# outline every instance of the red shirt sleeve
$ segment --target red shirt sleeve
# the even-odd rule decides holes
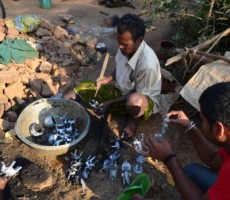
[[[217,181],[214,184],[208,191],[208,195],[211,200],[230,200],[230,154],[229,156],[224,148],[222,148],[219,150],[219,154],[223,159],[223,163],[218,175]]]

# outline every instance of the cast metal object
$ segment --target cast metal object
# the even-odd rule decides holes
[[[162,120],[164,121],[160,124],[162,124],[162,127],[159,133],[157,133],[154,135],[158,138],[163,138],[164,136],[164,135],[168,129],[168,125],[169,119],[170,118],[166,117]]]
[[[6,166],[4,162],[0,162],[2,163],[1,172],[1,174],[6,177],[13,177],[17,175],[18,175],[18,174],[22,167],[20,166],[15,167],[17,168],[13,168],[14,164],[15,166],[16,161],[14,161],[8,166]]]
[[[128,161],[124,161],[121,168],[122,168],[122,172],[121,174],[123,181],[123,185],[127,184],[128,186],[130,183],[131,170],[131,166],[129,162]]]
[[[143,173],[143,169],[142,165],[146,160],[146,158],[144,156],[140,155],[138,155],[136,159],[136,163],[138,163],[133,167],[133,171],[137,174],[139,174]]]
[[[41,125],[36,123],[32,123],[29,128],[30,133],[31,135],[36,137],[41,136],[44,132],[44,130]]]

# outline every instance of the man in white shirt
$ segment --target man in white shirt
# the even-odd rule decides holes
[[[96,82],[96,87],[101,87],[98,94],[103,92],[103,87],[115,80],[116,91],[115,93],[120,93],[120,95],[112,95],[116,98],[104,98],[100,106],[100,113],[105,113],[118,105],[123,104],[129,116],[125,127],[121,134],[121,138],[128,140],[132,138],[136,131],[138,119],[140,118],[147,119],[151,116],[151,114],[159,111],[159,104],[158,97],[160,93],[162,81],[161,77],[159,61],[154,52],[144,41],[145,29],[144,21],[136,15],[130,14],[125,14],[120,20],[117,27],[117,38],[119,47],[118,52],[115,58],[116,63],[116,67],[111,74]],[[75,92],[84,100],[82,91],[83,87],[75,87]],[[65,95],[68,98],[72,95]],[[88,93],[86,97],[90,97]],[[89,88],[88,86],[83,89]]]

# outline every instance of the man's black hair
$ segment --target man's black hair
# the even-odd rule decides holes
[[[214,123],[218,121],[230,128],[230,82],[225,82],[221,83],[218,83],[214,85],[207,88],[201,95],[199,99],[200,106],[202,114],[208,119],[210,127]]]
[[[145,33],[145,24],[143,20],[138,16],[133,14],[127,13],[129,14],[124,15],[120,20],[117,27],[117,32],[120,34],[122,34],[126,32],[130,32],[132,36],[133,41],[136,41],[138,38],[143,37],[144,37]]]

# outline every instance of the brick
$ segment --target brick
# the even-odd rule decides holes
[[[8,84],[16,81],[17,79],[18,81],[19,75],[18,71],[12,68],[8,69],[10,70],[4,71],[0,71],[0,83]]]
[[[17,97],[22,98],[24,91],[23,93],[24,88],[23,84],[19,81],[18,81],[13,84],[9,86],[4,89],[4,94],[10,99],[14,99],[12,98]]]

